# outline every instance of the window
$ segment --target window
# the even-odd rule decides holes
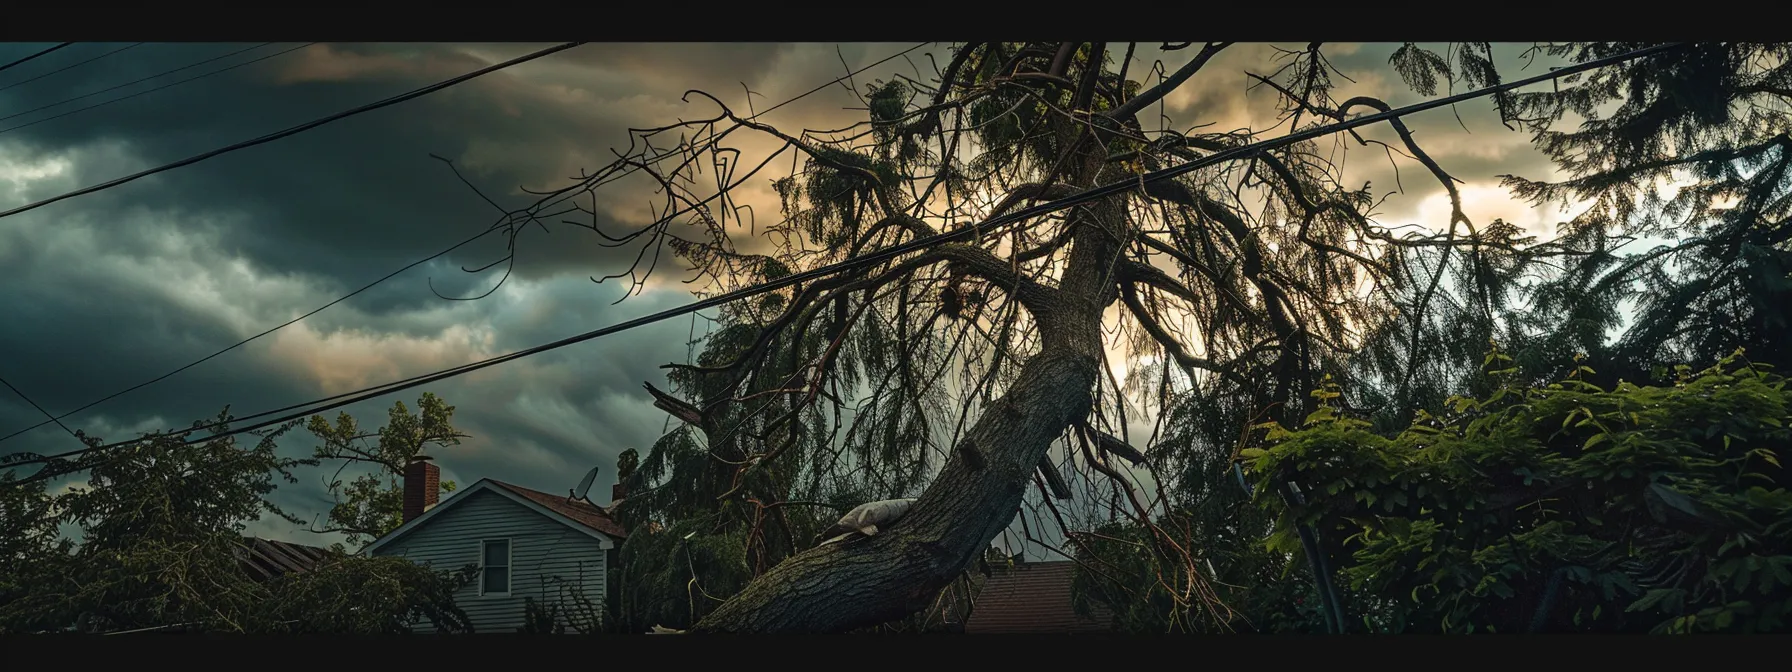
[[[480,595],[510,593],[511,546],[508,539],[486,540],[481,542],[482,550]]]

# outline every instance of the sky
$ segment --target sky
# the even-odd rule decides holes
[[[449,159],[483,194],[506,208],[533,202],[523,190],[561,186],[582,169],[598,169],[629,148],[629,130],[714,114],[713,103],[684,93],[698,88],[741,110],[764,109],[910,47],[915,43],[600,43],[581,46],[404,103],[123,185],[0,219],[0,376],[57,415],[171,370],[304,313],[491,226],[498,212],[432,155]],[[256,45],[187,43],[127,45],[84,42],[0,73],[0,209],[9,209],[279,130],[458,75],[547,46],[527,44],[274,44],[64,104],[58,103]],[[627,285],[590,280],[626,269],[630,260],[586,232],[560,227],[521,235],[514,275],[486,299],[457,301],[438,297],[479,295],[497,282],[499,271],[467,274],[504,254],[495,237],[423,264],[341,304],[166,380],[72,416],[66,424],[112,441],[189,424],[225,407],[242,416],[506,353],[692,301],[679,273],[658,275],[641,294],[616,304]],[[472,438],[434,453],[445,478],[467,483],[489,477],[555,493],[570,488],[593,466],[601,467],[592,499],[607,502],[617,454],[632,447],[644,452],[668,425],[641,385],[666,386],[662,364],[687,361],[697,323],[681,317],[424,387],[456,407],[455,424]],[[1479,224],[1499,216],[1546,236],[1563,214],[1514,202],[1497,184],[1501,173],[1547,178],[1550,165],[1483,100],[1406,119],[1427,151],[1460,180],[1468,217]],[[1274,125],[1273,91],[1248,91],[1246,72],[1267,74],[1277,67],[1273,44],[1239,44],[1228,49],[1164,102],[1178,129],[1213,121],[1211,130]],[[852,91],[899,72],[928,80],[947,45],[931,44],[769,113],[759,120],[789,131],[841,127],[865,118]],[[1443,226],[1450,210],[1442,189],[1411,159],[1398,159],[1398,178],[1385,154],[1349,143],[1349,183],[1372,180],[1377,194],[1401,188],[1378,212],[1383,225]],[[1387,64],[1395,44],[1335,44],[1324,49],[1344,75],[1338,97],[1368,93],[1397,106],[1418,101]],[[598,204],[606,230],[617,233],[648,218],[646,185],[625,181],[603,191]],[[328,509],[322,468],[277,491],[275,502],[308,518]],[[79,447],[68,434],[50,424],[0,444],[0,452],[52,453]],[[0,388],[0,436],[43,421],[41,412]],[[1128,72],[1148,77],[1156,60],[1173,72],[1199,48],[1169,52],[1141,42]],[[371,429],[395,399],[415,403],[415,390],[345,408]],[[307,544],[335,540],[264,519],[249,532]],[[758,218],[776,218],[768,175],[743,192]],[[279,444],[286,455],[308,456],[316,440],[299,430]],[[1518,55],[1527,45],[1495,45],[1508,77],[1522,76]],[[750,137],[737,144],[750,166],[776,143]],[[1,64],[50,44],[0,44]],[[128,95],[240,63],[248,64],[133,98]],[[1393,142],[1392,132],[1374,128],[1365,135]]]

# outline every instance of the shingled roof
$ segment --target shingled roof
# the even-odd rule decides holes
[[[555,495],[496,480],[489,480],[494,484],[592,529],[619,539],[627,538],[626,532],[606,511],[584,501],[572,500],[565,495]]]
[[[319,561],[327,555],[328,551],[322,548],[254,537],[245,537],[242,546],[238,547],[237,556],[245,571],[255,580],[260,581],[291,573],[300,573],[313,569]]]
[[[1026,633],[1033,634],[1062,634],[1103,632],[1111,630],[1112,612],[1103,607],[1094,607],[1091,619],[1078,617],[1072,603],[1071,582],[1076,563],[1068,561],[1055,562],[1023,563],[995,569],[977,594],[975,604],[965,625],[966,634]]]

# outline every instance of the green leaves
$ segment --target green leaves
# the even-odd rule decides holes
[[[465,621],[454,608],[450,578],[399,558],[369,559],[334,554],[312,571],[268,582],[252,580],[241,565],[245,526],[268,513],[296,524],[305,524],[268,501],[279,480],[295,481],[294,468],[317,462],[280,457],[276,442],[292,424],[275,431],[249,435],[256,443],[243,446],[235,436],[186,446],[174,438],[159,438],[94,460],[86,486],[52,497],[39,486],[0,488],[0,632],[58,631],[77,624],[95,632],[174,626],[209,631],[245,633],[314,632],[376,634],[406,631],[411,618],[437,620],[448,630]],[[333,424],[315,417],[310,425],[332,439],[359,434],[353,418],[343,415]],[[79,526],[80,543],[57,536],[58,526]],[[425,402],[425,416],[441,417],[442,406]]]
[[[474,579],[477,567],[436,570],[400,557],[361,557],[334,552],[319,562],[313,571],[281,576],[268,586],[269,597],[259,608],[256,616],[268,624],[268,631],[344,635],[388,635],[409,633],[413,622],[430,623],[441,632],[471,632],[473,627],[462,609],[455,602],[454,593]]]
[[[432,393],[424,392],[418,400],[418,410],[415,414],[400,400],[389,409],[387,424],[374,432],[364,432],[354,417],[344,411],[333,424],[321,416],[312,416],[305,427],[323,443],[312,451],[316,460],[340,460],[364,469],[371,467],[345,484],[340,480],[332,481],[330,489],[336,500],[327,516],[326,527],[345,533],[350,544],[367,543],[402,524],[402,474],[405,466],[431,449],[455,446],[463,436],[452,424],[454,408]],[[454,483],[445,481],[440,484],[443,493],[453,491]]]
[[[1792,494],[1783,487],[1777,466],[1787,443],[1788,396],[1780,379],[1738,359],[1727,359],[1666,389],[1623,384],[1609,391],[1587,384],[1508,390],[1526,402],[1494,408],[1485,399],[1452,398],[1447,419],[1421,414],[1392,440],[1356,428],[1338,414],[1316,414],[1306,426],[1239,452],[1259,480],[1280,473],[1297,478],[1309,499],[1297,508],[1275,498],[1261,498],[1260,506],[1282,515],[1268,546],[1295,554],[1293,521],[1308,521],[1329,538],[1343,540],[1329,552],[1358,590],[1400,603],[1408,623],[1433,623],[1450,630],[1524,631],[1549,576],[1563,566],[1559,601],[1542,616],[1550,627],[1666,631],[1755,631],[1775,625],[1792,605],[1792,556],[1765,551],[1792,547]]]

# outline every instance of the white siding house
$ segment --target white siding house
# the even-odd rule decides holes
[[[365,554],[402,557],[444,571],[475,564],[481,569],[474,582],[456,594],[456,603],[466,613],[476,633],[515,632],[524,625],[526,598],[542,605],[560,604],[564,623],[570,618],[586,624],[604,615],[609,565],[625,533],[606,511],[584,502],[486,479],[452,496],[366,547]],[[426,621],[415,626],[420,632],[432,629]]]

